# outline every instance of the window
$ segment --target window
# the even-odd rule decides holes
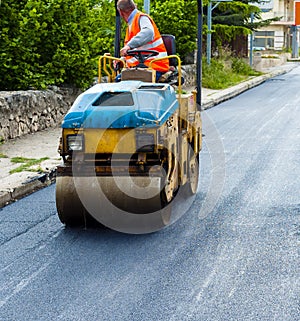
[[[103,92],[98,98],[92,105],[93,106],[132,106],[135,104],[134,103],[131,92]]]
[[[263,47],[266,49],[270,48],[274,48],[274,37],[275,39],[274,31],[256,31],[258,32],[254,32],[254,41],[253,43],[254,47]]]

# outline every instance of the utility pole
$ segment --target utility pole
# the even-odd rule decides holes
[[[208,29],[207,36],[207,64],[210,65],[211,55],[211,41],[212,23],[212,10],[213,10],[212,6],[212,2],[210,0],[208,3],[207,20],[207,25]]]
[[[197,60],[196,71],[197,69],[196,76],[196,85],[197,83],[196,92],[196,102],[198,110],[201,111],[202,99],[202,48],[202,44],[203,24],[203,5],[202,0],[198,0],[197,3],[198,10],[197,18],[198,22],[197,31]]]
[[[114,43],[114,56],[116,57],[120,57],[120,47],[121,29],[121,19],[119,11],[117,8],[117,0],[115,0],[115,8],[116,16],[115,27],[116,29]]]
[[[207,25],[208,29],[207,36],[207,64],[210,65],[211,57],[211,42],[212,24],[212,11],[218,6],[220,2],[230,2],[233,0],[209,0],[208,4],[207,19]],[[217,3],[213,6],[212,7],[212,2],[216,2]]]
[[[148,14],[150,14],[150,0],[144,0],[144,11]]]
[[[249,61],[250,67],[254,66],[253,65],[253,32],[252,30],[250,37],[250,46]],[[251,24],[253,24],[254,18],[254,14],[255,13],[251,12],[250,20]]]
[[[292,58],[298,58],[299,56],[299,52],[297,36],[297,25],[293,25],[291,26],[292,38]]]
[[[294,1],[294,25],[291,26],[292,40],[292,58],[298,58],[299,56],[298,34],[298,27],[300,24],[300,1]]]

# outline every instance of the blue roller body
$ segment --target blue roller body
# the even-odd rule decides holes
[[[62,124],[62,128],[125,128],[148,127],[160,127],[179,107],[173,87],[167,84],[146,83],[138,81],[123,81],[118,83],[112,83],[98,84],[92,87],[80,95],[76,100],[64,119]]]

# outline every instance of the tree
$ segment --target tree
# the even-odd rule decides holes
[[[151,15],[155,21],[159,28],[161,33],[174,35],[176,39],[177,52],[182,59],[189,53],[193,51],[196,47],[197,29],[197,0],[151,0]]]
[[[245,45],[239,48],[240,54],[244,55],[247,54],[247,35],[251,33],[254,30],[263,26],[269,25],[273,21],[278,21],[280,17],[266,20],[261,20],[261,11],[259,7],[255,6],[255,2],[259,4],[260,0],[243,0],[239,1],[220,2],[213,12],[212,22],[212,37],[215,47],[219,48],[226,44],[230,44],[231,48],[235,48],[236,43],[243,41]],[[256,22],[254,23],[250,21],[251,14],[253,14]]]

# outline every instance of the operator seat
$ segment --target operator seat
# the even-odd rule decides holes
[[[167,51],[167,54],[170,55],[175,55],[176,53],[176,47],[175,36],[167,34],[162,34],[164,35],[161,35],[165,46]],[[169,61],[169,65],[175,67],[177,66],[177,59],[175,58],[170,58]]]
[[[174,85],[178,84],[178,79],[177,62],[178,62],[176,58],[169,58],[169,60],[170,70],[161,76],[161,77],[158,82],[163,82],[168,83],[172,85]],[[160,36],[162,37],[162,38],[167,51],[168,56],[171,55],[176,55],[176,47],[175,36],[173,35],[168,34],[164,34]],[[182,76],[181,83],[182,84],[184,83],[184,79]]]

